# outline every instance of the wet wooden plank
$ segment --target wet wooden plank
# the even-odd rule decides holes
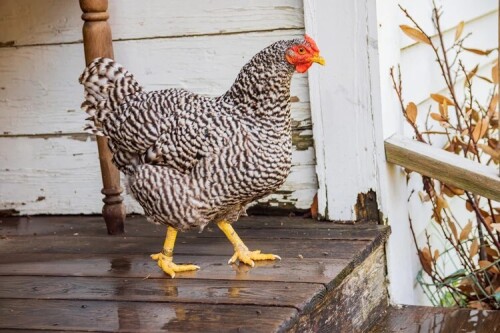
[[[370,331],[370,333],[390,333],[395,332],[415,333],[432,332],[449,333],[462,332],[491,333],[500,332],[500,311],[485,311],[466,309],[425,307],[421,306],[406,306],[399,308],[389,308],[387,313]]]
[[[24,254],[13,254],[0,256],[0,276],[30,275],[35,276],[65,276],[98,277],[156,278],[171,279],[158,268],[157,264],[146,255],[96,255],[82,254],[78,255],[70,254],[33,254],[28,255]],[[195,263],[202,268],[197,271],[193,272],[177,273],[176,279],[236,280],[243,281],[273,281],[318,283],[327,284],[340,275],[348,274],[350,259],[290,259],[286,258],[277,262],[257,262],[254,269],[244,264],[236,265],[227,265],[228,256],[192,256],[176,255],[174,258],[177,263]]]
[[[80,330],[106,332],[129,331],[156,332],[160,331],[177,332],[221,332],[221,328],[228,332],[273,332],[281,330],[298,313],[295,308],[251,306],[168,303],[122,302],[92,301],[76,300],[29,300],[1,299],[0,304],[0,328],[25,329],[37,329]]]
[[[262,281],[258,282],[235,280],[199,280],[152,278],[145,279],[129,278],[62,277],[32,276],[0,276],[0,299],[10,298],[17,299],[50,299],[69,300],[73,299],[84,300],[169,302],[186,303],[221,304],[233,304],[294,307],[300,310],[317,294],[325,290],[323,284],[271,282]]]
[[[367,240],[375,238],[382,232],[388,230],[388,226],[374,225],[349,225],[326,222],[320,222],[310,219],[299,217],[273,217],[254,216],[243,218],[233,225],[242,238],[289,238],[312,239],[352,239]],[[0,219],[0,236],[12,236],[55,235],[64,236],[77,234],[81,236],[107,236],[106,229],[101,216],[78,217],[78,223],[74,222],[75,217],[69,216],[39,216],[37,217],[8,217]],[[126,232],[127,236],[156,236],[165,234],[166,226],[158,225],[147,222],[143,216],[127,216]],[[225,237],[215,225],[209,225],[202,234],[195,231],[184,234],[198,237]],[[279,229],[279,232],[273,232],[268,229]]]
[[[0,253],[6,254],[25,253],[31,255],[35,253],[101,254],[148,254],[160,251],[164,240],[163,234],[156,237],[115,237],[75,236],[70,237],[48,236],[39,236],[27,238],[17,237],[3,239],[0,243]],[[325,240],[319,239],[307,242],[301,239],[246,239],[245,243],[251,249],[260,250],[264,253],[272,253],[277,254],[284,258],[296,258],[300,256],[304,258],[339,259],[347,259],[352,258],[354,254],[359,253],[371,243],[367,241]],[[232,256],[233,252],[233,247],[226,238],[179,237],[175,245],[174,254],[193,255],[199,256],[200,260],[206,255]]]

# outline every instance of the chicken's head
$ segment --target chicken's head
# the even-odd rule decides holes
[[[294,66],[296,71],[300,73],[306,72],[314,62],[322,65],[326,64],[324,58],[319,55],[319,49],[316,44],[314,40],[306,34],[304,39],[301,43],[296,43],[291,46],[286,50],[285,57],[288,62]]]

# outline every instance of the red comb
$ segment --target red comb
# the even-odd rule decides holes
[[[319,48],[317,47],[316,43],[311,37],[306,34],[305,35],[305,40],[309,43],[311,47],[314,51],[319,52]]]

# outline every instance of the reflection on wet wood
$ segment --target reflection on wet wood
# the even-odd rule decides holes
[[[6,238],[0,244],[0,252],[5,254],[43,252],[41,253],[106,254],[148,254],[158,252],[163,244],[164,236],[152,237],[112,237],[108,238],[80,236],[76,237],[38,236],[29,239],[29,241],[24,238]],[[333,258],[346,259],[351,258],[353,253],[359,252],[368,245],[369,241],[349,241],[315,240],[311,243],[296,239],[274,239],[270,240],[256,239],[246,239],[245,244],[251,249],[257,249],[264,252],[275,253],[284,258],[296,258],[300,255],[305,258],[318,258],[329,259]],[[202,256],[209,255],[230,256],[234,253],[232,244],[225,238],[183,238],[179,237],[175,245],[175,254],[190,254]]]
[[[171,331],[206,332],[235,331],[270,332],[314,330],[322,326],[331,328],[331,314],[348,321],[378,316],[387,299],[383,284],[384,270],[373,264],[371,258],[383,258],[383,244],[388,234],[388,228],[374,225],[350,226],[316,222],[301,218],[276,218],[248,217],[235,226],[249,247],[282,255],[283,260],[275,262],[257,262],[254,268],[244,265],[226,265],[233,250],[231,245],[217,229],[207,229],[201,234],[193,232],[180,235],[175,250],[175,262],[180,263],[195,263],[201,266],[200,271],[180,273],[173,280],[166,276],[149,257],[149,253],[156,252],[163,242],[164,227],[146,223],[142,217],[131,217],[126,236],[108,236],[100,218],[88,217],[60,216],[61,217],[3,218],[0,223],[0,330],[83,331]],[[364,297],[359,307],[342,306],[338,312],[331,309],[338,303],[350,305],[341,298],[353,300]],[[364,291],[381,287],[375,300],[362,296]],[[369,274],[370,268],[380,273],[374,278]],[[348,281],[352,281],[347,289],[343,287]]]
[[[249,281],[207,280],[202,283],[198,280],[155,278],[141,279],[125,278],[58,277],[52,277],[42,276],[38,277],[24,276],[1,276],[0,281],[0,298],[28,299],[32,298],[52,300],[69,300],[74,299],[85,300],[134,301],[192,303],[259,305],[295,307],[300,310],[309,301],[311,296],[323,290],[323,285],[310,283],[257,282]]]
[[[7,256],[0,256],[0,276],[12,275],[57,276],[113,277],[149,278],[168,278],[147,255],[106,255],[42,254],[33,255],[19,254],[11,254]],[[328,283],[342,272],[348,273],[350,259],[321,259],[311,260],[298,258],[294,259],[286,259],[276,262],[257,262],[254,270],[245,264],[235,265],[227,265],[228,256],[195,256],[175,255],[176,263],[195,263],[202,268],[198,271],[184,273],[175,278],[192,279],[212,279],[291,282]]]
[[[163,304],[140,302],[117,302],[76,300],[72,301],[52,300],[9,300],[0,300],[0,328],[42,329],[77,330],[97,331],[102,332],[130,331],[156,332],[160,331],[177,332],[221,332],[221,328],[227,332],[239,332],[239,327],[246,327],[253,332],[274,332],[286,327],[297,312],[296,308],[277,307],[193,304],[171,303]],[[33,315],[33,308],[37,308],[36,315]]]
[[[417,333],[453,333],[460,332],[491,333],[500,332],[500,311],[486,311],[450,308],[439,308],[416,306],[408,306],[400,308],[390,308],[382,320],[374,326],[370,333],[390,333],[394,332]]]

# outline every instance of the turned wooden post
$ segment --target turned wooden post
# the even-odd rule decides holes
[[[85,59],[87,65],[94,59],[98,57],[103,57],[114,58],[113,54],[111,30],[107,20],[110,16],[107,12],[108,4],[108,0],[79,0],[80,6],[83,12],[82,19],[85,21],[83,27],[83,39]],[[102,212],[107,228],[109,234],[120,234],[124,232],[124,222],[126,214],[122,196],[120,195],[122,191],[120,184],[119,170],[113,165],[111,160],[112,156],[107,143],[107,138],[98,136],[97,141],[100,164],[103,186],[102,193],[105,196],[103,200],[104,204]]]

